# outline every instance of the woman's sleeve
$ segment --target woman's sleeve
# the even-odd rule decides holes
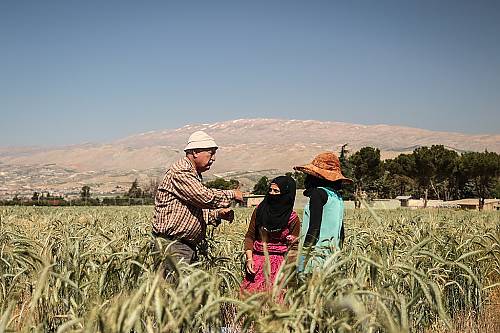
[[[300,219],[297,214],[297,216],[292,223],[292,228],[290,234],[295,237],[298,238],[300,235],[300,230],[301,224]]]
[[[316,188],[311,191],[309,206],[310,216],[309,227],[306,234],[304,242],[304,247],[308,247],[316,245],[317,241],[318,241],[321,228],[322,221],[323,207],[326,203],[328,199],[328,194],[322,189]]]
[[[244,250],[252,250],[253,248],[253,244],[255,240],[256,230],[255,231],[256,221],[256,213],[257,209],[254,209],[251,218],[244,240]]]
[[[297,240],[293,243],[292,243],[288,251],[287,257],[287,261],[288,263],[293,262],[295,261],[298,253],[298,247],[300,232],[301,222],[299,217],[297,216],[291,224],[290,236],[291,234]]]

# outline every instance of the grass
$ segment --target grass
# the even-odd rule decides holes
[[[326,257],[322,267],[309,276],[297,276],[293,266],[284,267],[272,292],[240,299],[239,284],[242,278],[243,240],[251,209],[237,209],[235,222],[209,230],[208,245],[209,251],[199,264],[180,268],[180,279],[177,285],[168,284],[155,273],[159,258],[153,251],[150,229],[152,214],[152,207],[82,207],[62,208],[40,207],[0,207],[0,331],[52,332],[217,332],[224,326],[239,331],[270,332],[452,332],[456,331],[479,332],[484,328],[498,327],[500,268],[500,214],[496,212],[472,212],[449,210],[405,210],[377,211],[377,219],[367,210],[346,210],[346,238],[343,250]],[[282,302],[274,302],[284,284],[288,290]]]

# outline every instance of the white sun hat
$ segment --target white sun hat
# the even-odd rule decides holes
[[[184,150],[185,151],[193,149],[217,148],[218,148],[218,146],[213,138],[203,131],[196,131],[190,135],[187,145]]]

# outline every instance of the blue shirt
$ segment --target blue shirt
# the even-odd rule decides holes
[[[315,251],[324,254],[325,256],[333,249],[340,249],[340,244],[341,232],[343,223],[344,205],[342,198],[338,192],[330,188],[324,187],[319,187],[327,193],[328,198],[323,207],[320,230],[317,242],[315,246]],[[310,202],[308,202],[305,207],[302,222],[300,243],[301,241],[301,253],[305,237],[309,229],[310,215]],[[312,266],[316,266],[322,261],[321,258],[314,258],[315,263],[308,263],[308,268],[305,270],[303,254],[302,252],[299,265],[299,270],[311,271]]]

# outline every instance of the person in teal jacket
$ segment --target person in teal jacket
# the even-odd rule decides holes
[[[316,156],[311,163],[293,168],[306,174],[304,195],[310,198],[304,209],[304,213],[301,226],[299,271],[308,272],[321,265],[325,257],[330,253],[341,248],[344,236],[343,220],[344,206],[342,198],[339,192],[343,183],[352,183],[352,180],[343,176],[339,160],[335,153],[331,152],[325,152]],[[317,256],[311,257],[310,254],[313,249]]]

